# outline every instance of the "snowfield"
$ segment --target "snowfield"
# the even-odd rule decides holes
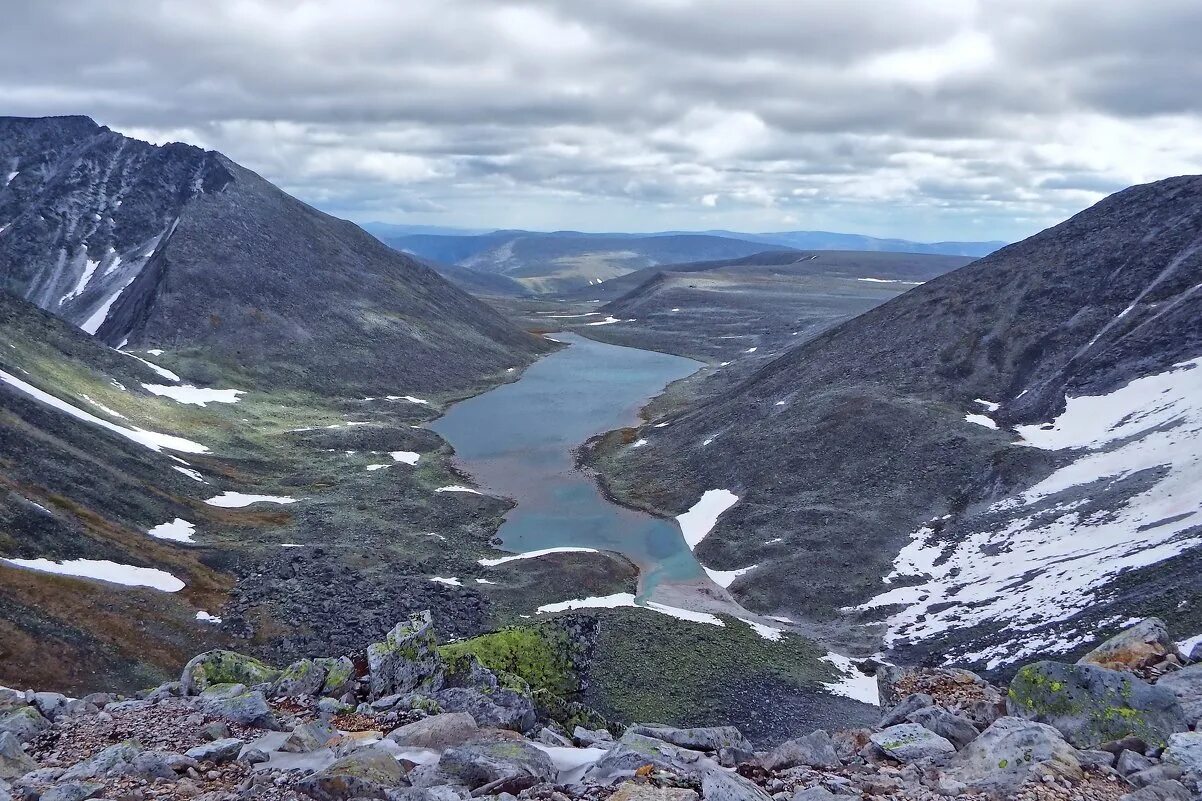
[[[205,503],[214,506],[225,508],[240,508],[256,503],[290,504],[296,502],[296,499],[286,496],[257,495],[226,491],[220,495],[206,500]]]
[[[948,653],[948,660],[983,661],[991,668],[1011,664],[1042,650],[1065,650],[1091,635],[1067,630],[1050,634],[1035,631],[1073,616],[1098,601],[1098,590],[1121,573],[1157,563],[1202,544],[1202,387],[1202,357],[1133,381],[1107,395],[1066,398],[1066,410],[1049,425],[1018,426],[1022,446],[1071,452],[1075,458],[1026,490],[996,503],[984,514],[993,524],[974,528],[946,543],[937,539],[934,526],[921,527],[898,556],[887,583],[904,576],[922,578],[917,585],[886,590],[858,609],[903,606],[888,619],[887,646],[932,638],[949,629],[987,623],[1006,633],[1010,645],[969,653]],[[1108,491],[1122,494],[1112,508],[1091,513],[1090,500]]]
[[[55,562],[49,559],[15,559],[5,558],[0,560],[13,566],[36,571],[81,578],[98,580],[126,586],[147,587],[167,592],[177,592],[185,587],[185,583],[165,571],[122,564],[106,560],[79,559],[60,562]]]
[[[240,395],[245,394],[245,391],[236,389],[219,389],[201,388],[189,385],[170,386],[168,385],[142,384],[143,388],[155,395],[166,397],[182,404],[188,404],[203,407],[209,403],[219,403],[230,404],[237,403]]]

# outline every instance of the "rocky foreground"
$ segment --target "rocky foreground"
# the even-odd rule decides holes
[[[758,753],[735,727],[681,728],[611,723],[581,704],[536,687],[512,672],[490,669],[469,652],[439,653],[428,613],[399,624],[363,655],[303,660],[281,670],[230,651],[209,651],[187,663],[180,678],[128,700],[100,692],[75,700],[56,693],[0,689],[0,801],[82,801],[87,798],[330,801],[371,798],[393,801],[459,801],[473,798],[614,801],[828,801],[835,799],[1124,799],[1128,801],[1177,801],[1202,797],[1202,668],[1201,653],[1182,655],[1159,620],[1149,619],[1110,640],[1073,665],[1046,661],[1025,666],[1004,692],[967,670],[883,667],[876,670],[883,716],[875,728],[809,732]]]

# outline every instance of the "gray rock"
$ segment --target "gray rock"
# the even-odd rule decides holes
[[[1157,681],[1156,686],[1168,690],[1173,693],[1182,707],[1188,725],[1195,726],[1202,720],[1202,664],[1194,664],[1180,670],[1169,673],[1163,676]]]
[[[799,790],[793,794],[790,801],[842,801],[848,797],[834,794],[823,786],[819,785],[812,787]]]
[[[443,663],[437,652],[432,619],[428,610],[410,616],[409,620],[397,624],[386,636],[384,641],[371,644],[366,651],[370,674],[370,698],[375,699],[388,695],[409,693],[418,690],[438,690],[442,685]]]
[[[13,797],[9,786],[7,782],[3,780],[0,780],[0,801],[13,801]]]
[[[604,729],[599,729],[595,730],[586,728],[582,726],[577,726],[573,728],[572,738],[575,743],[583,747],[609,747],[614,741],[612,734],[608,731]]]
[[[487,692],[475,689],[455,687],[441,690],[434,696],[441,708],[447,711],[468,713],[480,726],[508,729],[521,732],[531,730],[538,721],[531,697],[506,689],[499,689]]]
[[[219,740],[229,738],[232,734],[228,724],[224,722],[215,722],[207,725],[202,729],[202,733],[205,738],[209,740]]]
[[[176,773],[185,773],[189,768],[194,769],[199,769],[199,762],[196,760],[183,754],[175,753],[167,753],[164,756],[165,763]]]
[[[318,695],[325,683],[328,668],[312,659],[303,659],[293,663],[286,667],[273,684],[272,693],[278,697],[309,696]]]
[[[1162,761],[1180,766],[1184,772],[1196,781],[1202,781],[1202,732],[1183,732],[1170,735],[1167,747],[1162,755]]]
[[[1123,750],[1117,760],[1116,769],[1121,775],[1125,776],[1151,767],[1157,763],[1142,754],[1129,750]]]
[[[715,771],[706,774],[702,780],[702,794],[705,801],[770,801],[771,797],[755,784],[747,779],[734,773],[728,773],[724,771]]]
[[[506,780],[506,790],[513,792],[513,788],[524,789],[542,781],[552,781],[555,777],[556,771],[548,755],[524,740],[503,739],[469,743],[446,750],[439,760],[438,767],[442,772],[473,789]]]
[[[352,798],[386,798],[387,791],[405,785],[404,772],[398,761],[388,752],[382,749],[369,747],[357,750],[339,759],[324,769],[302,780],[297,786],[299,791],[319,801],[347,801]]]
[[[1138,788],[1148,787],[1163,782],[1181,779],[1183,772],[1180,766],[1172,763],[1165,763],[1156,765],[1128,775],[1126,779],[1131,786]]]
[[[803,737],[789,740],[772,749],[763,759],[763,766],[769,770],[777,771],[799,766],[830,768],[841,765],[833,740],[825,730],[817,730]]]
[[[103,749],[88,759],[69,767],[59,778],[63,781],[77,781],[108,776],[124,775],[142,749],[136,740],[128,740]]]
[[[698,794],[693,789],[674,787],[661,787],[632,781],[622,782],[607,801],[698,801]]]
[[[429,787],[407,787],[388,791],[387,796],[388,801],[464,801],[471,798],[471,793],[467,788],[450,785],[440,785]]]
[[[1008,702],[1010,715],[1049,724],[1059,730],[1071,744],[1080,748],[1091,748],[1130,736],[1138,737],[1150,745],[1163,746],[1171,733],[1186,729],[1184,715],[1175,695],[1169,690],[1148,684],[1131,674],[1089,665],[1068,665],[1047,660],[1022,667],[1011,681]]]
[[[921,725],[910,723],[902,723],[887,728],[870,736],[870,740],[887,755],[901,762],[910,763],[931,758],[939,755],[952,753],[956,750],[952,743]]]
[[[51,723],[34,706],[27,706],[13,709],[6,713],[0,714],[0,733],[9,732],[22,742],[27,742],[51,727]]]
[[[712,771],[721,769],[719,765],[700,752],[681,748],[672,744],[632,732],[626,732],[585,774],[585,779],[607,784],[618,778],[626,778],[639,769],[649,765],[657,769],[693,777],[700,777]]]
[[[250,765],[262,764],[267,762],[271,759],[267,753],[257,748],[248,748],[240,753],[237,758],[237,761]]]
[[[254,658],[226,650],[214,650],[197,655],[186,664],[181,675],[180,686],[183,695],[196,695],[215,685],[234,684],[242,684],[250,686],[273,682],[280,676],[280,671]]]
[[[278,750],[289,753],[306,753],[318,750],[325,747],[333,739],[338,736],[337,730],[328,723],[321,721],[315,721],[297,725],[281,745]]]
[[[59,713],[68,703],[71,699],[61,693],[49,692],[36,692],[34,695],[34,704],[41,714],[48,719],[52,721],[56,719]]]
[[[1147,618],[1106,641],[1078,660],[1077,665],[1092,665],[1118,671],[1143,671],[1171,657],[1180,660],[1184,659],[1173,640],[1169,635],[1165,624],[1159,618]]]
[[[740,765],[756,762],[756,755],[754,751],[735,747],[723,747],[718,750],[717,755],[717,759],[720,765],[729,768],[734,768]]]
[[[224,719],[233,723],[262,728],[274,728],[276,724],[270,707],[261,691],[248,691],[241,685],[219,685],[205,691],[200,698],[200,708],[207,713]]]
[[[24,750],[21,743],[12,732],[0,732],[0,780],[17,778],[37,768],[37,764]]]
[[[193,747],[185,752],[185,756],[198,761],[207,761],[217,763],[224,763],[236,759],[244,744],[243,740],[236,738],[225,738]]]
[[[556,747],[573,747],[574,743],[566,737],[547,727],[543,727],[538,734],[536,740],[545,745]]]
[[[177,681],[171,681],[163,684],[154,689],[146,695],[145,700],[155,702],[175,697],[179,697],[184,694],[182,682]]]
[[[1195,797],[1181,782],[1173,780],[1152,785],[1124,795],[1120,797],[1119,801],[1194,801]]]
[[[912,713],[905,718],[909,722],[919,724],[951,742],[958,751],[978,736],[979,732],[972,722],[938,707],[928,707]]]
[[[1012,717],[1002,717],[956,755],[945,769],[945,774],[959,782],[975,789],[1007,796],[1032,777],[1047,775],[1078,781],[1083,777],[1076,750],[1069,745],[1058,731],[1050,726]]]
[[[914,693],[904,698],[883,715],[877,724],[877,728],[886,728],[906,721],[909,715],[919,710],[934,706],[934,700],[931,695],[924,693]]]
[[[1105,750],[1088,750],[1078,750],[1077,755],[1078,761],[1082,768],[1115,768],[1116,758],[1115,753]]]
[[[142,751],[135,756],[124,770],[124,774],[145,779],[162,779],[175,780],[177,771],[168,759],[168,753],[157,751]]]
[[[682,728],[648,724],[632,725],[629,730],[685,748],[715,752],[724,747],[732,747],[749,750],[753,747],[735,726],[725,726]]]
[[[70,781],[52,787],[41,794],[40,801],[81,801],[98,796],[106,788],[102,783]]]
[[[419,765],[410,770],[406,777],[412,787],[427,788],[455,784],[454,778],[442,772],[435,763],[425,765]]]
[[[450,712],[431,716],[395,729],[386,737],[401,746],[424,748],[442,751],[448,748],[460,745],[479,736],[480,732],[475,720],[471,715],[460,712]]]

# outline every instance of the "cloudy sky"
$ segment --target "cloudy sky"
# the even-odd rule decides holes
[[[69,3],[0,0],[5,45],[0,51],[0,115],[86,114],[122,132],[160,142],[176,139],[218,149],[316,206],[351,219],[462,226],[629,230],[729,228],[747,230],[824,229],[923,239],[1017,239],[1053,223],[1127,184],[1202,170],[1202,62],[1197,43],[1202,7],[1197,0],[609,0],[339,0],[327,3],[280,0],[75,0]]]

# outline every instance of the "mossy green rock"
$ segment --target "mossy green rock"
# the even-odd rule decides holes
[[[396,758],[385,750],[369,747],[354,752],[336,761],[323,770],[303,780],[299,786],[300,791],[317,801],[345,801],[352,798],[385,798],[388,790],[405,784],[404,772]]]
[[[0,713],[0,732],[9,732],[22,742],[27,742],[37,735],[51,727],[51,723],[34,707],[21,707],[6,713]]]
[[[486,667],[498,675],[511,674],[519,677],[535,689],[545,689],[561,696],[569,696],[581,690],[581,683],[572,661],[573,649],[568,634],[561,629],[550,627],[521,626],[508,628],[460,642],[442,646],[440,651],[447,660],[466,654],[472,654]]]
[[[316,660],[308,659],[303,659],[289,665],[283,672],[276,681],[274,691],[275,696],[305,696],[319,694],[326,680],[327,669]]]
[[[404,694],[418,690],[438,690],[443,684],[443,662],[437,650],[432,618],[428,610],[411,615],[408,620],[397,624],[388,634],[384,641],[371,644],[366,651],[370,674],[370,691],[372,700],[395,694]]]
[[[320,692],[323,695],[331,697],[339,697],[354,688],[355,679],[355,671],[353,661],[346,656],[337,658],[321,658],[314,661],[326,671],[325,680]]]
[[[251,657],[227,650],[213,650],[199,655],[190,660],[184,668],[180,680],[184,695],[196,695],[216,684],[243,684],[249,686],[273,682],[281,676],[281,671]]]
[[[1089,749],[1130,736],[1137,737],[1153,746],[1163,746],[1171,734],[1187,728],[1182,707],[1173,693],[1142,681],[1133,675],[1090,665],[1070,665],[1042,660],[1022,668],[1011,681],[1007,704],[1010,715],[1048,724],[1060,731],[1069,742],[1078,748]]]
[[[524,740],[501,739],[490,741],[479,741],[446,750],[439,760],[439,770],[474,789],[497,780],[511,778],[519,782],[525,780],[530,786],[541,781],[552,781],[557,774],[551,760],[545,753]]]

